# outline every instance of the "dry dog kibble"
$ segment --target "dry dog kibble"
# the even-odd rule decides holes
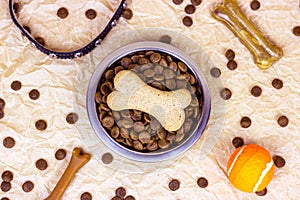
[[[123,198],[126,196],[126,189],[124,187],[120,187],[116,189],[115,192],[116,196]]]
[[[175,5],[180,5],[183,1],[184,0],[172,0]]]
[[[208,180],[206,178],[202,177],[200,177],[197,181],[198,186],[202,188],[206,188],[208,185]]]
[[[273,155],[273,160],[276,167],[280,168],[284,167],[286,163],[284,158],[280,156],[276,155],[274,157]]]
[[[43,46],[45,46],[45,40],[41,37],[36,37],[35,40],[40,44]]]
[[[85,13],[86,17],[91,20],[95,18],[96,18],[97,14],[95,10],[93,9],[88,9]]]
[[[215,67],[213,67],[210,71],[211,76],[215,78],[216,78],[220,77],[221,73],[221,70],[219,68]]]
[[[62,7],[60,8],[59,8],[57,12],[57,16],[62,19],[65,19],[69,14],[68,10],[66,8]]]
[[[261,95],[262,91],[262,89],[258,86],[254,86],[251,90],[251,94],[255,97],[259,97]]]
[[[37,169],[42,170],[43,170],[47,169],[48,165],[46,160],[44,159],[41,159],[37,160],[35,164]]]
[[[228,60],[229,61],[234,60],[235,56],[235,52],[231,49],[229,49],[225,52],[225,56]]]
[[[251,125],[251,119],[248,117],[243,117],[240,122],[241,127],[246,128],[250,127]]]
[[[189,27],[193,25],[193,21],[191,17],[187,16],[185,16],[182,21],[185,26]]]
[[[120,197],[116,196],[111,199],[112,200],[124,200]]]
[[[231,61],[228,61],[227,66],[227,68],[231,70],[235,70],[237,67],[237,62],[233,60],[229,60]]]
[[[256,0],[253,0],[250,4],[251,9],[254,10],[258,10],[260,7],[260,2]]]
[[[43,131],[47,128],[47,124],[45,120],[38,120],[37,122],[36,120],[35,126],[37,130]]]
[[[101,157],[103,163],[105,164],[109,164],[113,161],[113,157],[111,153],[106,153],[102,155],[102,159]]]
[[[185,8],[185,12],[188,14],[192,14],[195,13],[196,9],[194,5],[190,4],[191,5],[187,5]]]
[[[0,98],[0,110],[3,110],[5,106],[5,102],[4,99]]]
[[[170,190],[173,191],[175,191],[179,189],[180,188],[180,184],[179,180],[175,179],[173,179],[169,182],[169,186],[168,184]]]
[[[297,27],[294,27],[292,31],[295,36],[300,36],[300,26],[295,26]]]
[[[7,137],[3,139],[3,146],[7,148],[11,148],[15,146],[15,140],[11,137]]]
[[[89,192],[85,192],[81,194],[80,199],[83,200],[92,200],[92,196]]]
[[[272,82],[272,86],[277,89],[281,89],[283,87],[283,83],[282,80],[275,78]]]
[[[27,181],[23,183],[22,188],[24,192],[29,192],[33,190],[34,186],[34,185],[31,181]]]
[[[124,200],[135,200],[135,199],[132,195],[128,195],[127,198],[126,196]]]
[[[37,100],[39,98],[40,94],[38,90],[36,89],[34,89],[30,91],[29,94],[30,99],[35,100]]]
[[[72,112],[73,113],[69,113],[66,117],[66,119],[67,123],[71,124],[75,124],[78,120],[78,115],[77,114]]]
[[[286,127],[288,125],[289,121],[287,117],[285,116],[280,116],[277,121],[279,125],[279,126],[284,127]]]
[[[3,181],[1,184],[1,190],[4,192],[8,192],[11,188],[11,184],[12,183],[8,182]]]
[[[202,0],[191,0],[191,3],[195,6],[197,6],[201,4]]]
[[[66,152],[64,149],[58,149],[55,153],[55,158],[58,160],[63,160],[65,158],[67,153]]]
[[[265,196],[267,193],[267,188],[265,188],[265,189],[261,191],[256,192],[255,191],[256,195],[261,196]]]
[[[236,148],[238,148],[244,145],[244,143],[243,139],[239,137],[235,137],[232,141],[233,146]]]
[[[20,90],[22,86],[21,82],[19,81],[13,81],[11,84],[11,88],[16,91]]]
[[[131,9],[127,8],[123,11],[122,16],[123,17],[128,20],[132,18],[133,17],[133,13]]]
[[[224,100],[229,100],[231,98],[232,94],[233,93],[229,90],[231,89],[225,88],[221,90],[220,95]]]
[[[3,175],[1,176],[3,181],[6,182],[11,182],[13,179],[13,173],[10,171],[5,171],[1,174]]]
[[[167,43],[165,44],[170,44],[172,40],[172,38],[168,35],[164,35],[160,38],[160,42]]]

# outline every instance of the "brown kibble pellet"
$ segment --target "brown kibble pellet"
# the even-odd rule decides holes
[[[81,194],[80,199],[83,200],[92,200],[92,196],[89,192],[85,192]]]
[[[37,100],[40,96],[40,94],[38,90],[36,89],[34,89],[30,91],[29,94],[29,98],[33,100]]]
[[[172,38],[168,35],[163,35],[162,37],[161,35],[160,42],[162,42],[168,44],[170,44],[172,40]]]
[[[5,171],[1,174],[3,175],[1,176],[3,181],[6,182],[11,182],[13,179],[13,173],[10,171]]]
[[[104,164],[109,164],[113,161],[113,157],[112,154],[107,152],[108,153],[105,153],[103,154],[101,159]]]
[[[191,17],[187,16],[185,16],[182,21],[185,26],[189,27],[193,25],[193,21]]]
[[[219,68],[215,67],[213,67],[210,71],[211,76],[215,78],[216,78],[220,77],[221,73],[221,70]]]
[[[132,18],[133,17],[133,13],[131,9],[127,8],[123,11],[122,16],[122,17],[128,20]]]
[[[0,110],[4,109],[5,105],[5,103],[4,99],[0,98]]]
[[[262,93],[262,89],[258,86],[254,86],[253,88],[252,86],[251,93],[254,97],[259,97]]]
[[[280,116],[277,121],[279,125],[279,126],[284,127],[286,127],[288,125],[289,121],[289,119],[285,116]]]
[[[179,189],[180,187],[180,181],[176,179],[172,179],[169,183],[169,185],[168,185],[170,190],[173,191],[175,191]]]
[[[44,159],[41,159],[37,160],[35,164],[37,169],[42,170],[43,170],[47,169],[48,165],[46,160]]]
[[[238,148],[244,145],[244,140],[240,137],[235,137],[232,141],[233,146],[236,148]]]
[[[24,192],[29,192],[33,190],[34,186],[34,184],[30,181],[25,181],[27,182],[23,183],[22,188]]]
[[[183,72],[187,72],[187,68],[186,64],[185,64],[182,62],[178,62],[177,66],[178,66],[179,69]]]
[[[191,3],[195,6],[197,6],[201,4],[202,0],[191,0]]]
[[[229,49],[225,52],[225,56],[228,60],[229,61],[234,60],[235,56],[235,52],[231,49]]]
[[[63,160],[65,158],[67,153],[66,152],[64,149],[58,149],[55,153],[55,158],[58,160]]]
[[[124,200],[135,200],[135,199],[132,195],[128,195],[127,198],[126,196]]]
[[[121,63],[122,66],[126,68],[128,68],[129,65],[133,63],[133,62],[130,58],[126,57],[124,58],[122,58]]]
[[[31,33],[31,29],[27,26],[23,26],[24,29],[30,34]]]
[[[161,55],[158,53],[153,53],[150,57],[150,61],[153,63],[158,63],[161,59]]]
[[[285,166],[286,162],[284,158],[280,156],[276,155],[274,156],[272,157],[274,158],[272,158],[276,167],[279,168],[281,168]]]
[[[7,148],[11,148],[15,146],[15,140],[11,137],[7,137],[5,138],[4,138],[3,142],[3,146]]]
[[[261,196],[265,196],[267,193],[267,188],[263,189],[265,190],[254,192],[257,194],[255,195]]]
[[[13,3],[13,9],[15,13],[18,13],[20,7],[19,3],[15,2],[17,3]]]
[[[249,128],[251,125],[251,119],[248,117],[242,117],[241,121],[240,122],[241,127],[245,128]]]
[[[0,109],[0,119],[4,118],[4,113],[3,109]]]
[[[45,120],[38,120],[37,122],[36,120],[35,126],[37,130],[43,131],[47,128],[47,124]]]
[[[69,14],[68,10],[66,8],[62,7],[60,8],[59,8],[57,12],[57,16],[62,19],[65,19]]]
[[[283,87],[283,83],[282,80],[275,78],[272,82],[272,86],[276,89],[281,89]]]
[[[258,10],[260,7],[261,6],[259,1],[255,0],[253,0],[250,4],[251,9],[254,10]]]
[[[206,178],[202,177],[200,177],[197,181],[198,186],[202,188],[206,188],[208,185],[208,180]]]
[[[124,200],[120,197],[116,196],[111,199],[112,200]]]
[[[195,13],[196,9],[194,5],[190,4],[191,5],[187,5],[184,10],[186,10],[184,11],[188,14],[192,14]]]
[[[126,196],[126,189],[124,187],[120,187],[116,189],[115,192],[116,196],[123,198]]]
[[[97,14],[95,10],[93,9],[89,9],[85,12],[85,16],[89,19],[91,20],[95,18],[96,18]]]
[[[3,181],[1,184],[1,190],[4,192],[8,192],[11,188],[11,184],[12,183],[8,182]]]
[[[45,40],[41,37],[36,37],[35,40],[40,44],[43,46],[45,46]]]
[[[1,200],[10,200],[10,199],[6,197],[2,197],[4,198],[1,198]]]
[[[22,86],[21,82],[19,81],[13,81],[11,84],[11,88],[16,91],[20,90]]]
[[[220,94],[221,98],[223,98],[225,100],[229,100],[231,98],[232,94],[233,93],[229,90],[231,89],[225,88],[221,90]]]
[[[300,36],[300,26],[295,26],[297,27],[294,27],[292,31],[295,36]]]
[[[72,112],[73,113],[69,113],[66,117],[66,119],[67,123],[71,124],[75,124],[78,120],[78,115],[77,114]]]
[[[228,60],[227,67],[229,70],[235,70],[237,67],[238,66],[236,61],[232,60],[230,60],[229,62]]]
[[[173,2],[175,5],[179,5],[184,1],[182,0],[173,0]]]
[[[113,127],[114,123],[114,118],[110,116],[107,116],[103,118],[102,123],[104,127],[109,128]]]

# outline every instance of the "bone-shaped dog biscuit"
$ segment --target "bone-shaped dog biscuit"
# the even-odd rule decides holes
[[[116,75],[114,79],[114,83],[116,91],[114,91],[108,95],[107,99],[107,103],[109,107],[113,110],[117,111],[129,109],[133,109],[142,111],[147,113],[151,115],[157,119],[166,130],[171,131],[175,131],[179,129],[183,124],[185,120],[185,113],[183,109],[189,105],[191,101],[191,96],[190,92],[186,89],[181,89],[173,91],[162,91],[152,87],[143,82],[138,76],[137,74],[132,71],[128,70],[123,70]]]
[[[254,56],[255,62],[258,67],[262,69],[267,69],[272,65],[274,61],[279,60],[282,56],[283,53],[281,48],[277,46],[264,37],[264,36],[253,24],[241,11],[238,6],[236,0],[224,0],[223,4],[219,4],[215,9],[213,13],[214,17],[222,22],[232,30],[238,37],[241,41],[248,49],[252,54]]]

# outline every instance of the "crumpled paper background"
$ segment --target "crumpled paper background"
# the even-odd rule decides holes
[[[212,88],[214,105],[222,101],[216,90],[221,84],[232,91],[232,98],[225,102],[225,108],[211,117],[210,123],[202,138],[188,151],[167,166],[163,165],[156,170],[148,170],[144,173],[132,173],[101,163],[98,153],[78,172],[65,193],[62,199],[80,199],[80,195],[87,191],[91,193],[94,199],[111,199],[117,187],[122,186],[137,199],[188,199],[299,199],[300,181],[299,173],[300,165],[299,147],[300,142],[299,127],[300,99],[299,94],[300,88],[298,68],[300,61],[300,38],[292,34],[292,28],[300,23],[300,13],[299,2],[295,0],[285,0],[278,2],[269,0],[261,1],[261,8],[257,11],[251,11],[248,1],[239,1],[241,8],[266,36],[270,38],[283,48],[284,56],[265,72],[256,67],[249,52],[225,26],[211,17],[211,12],[214,6],[222,1],[203,1],[192,16],[194,23],[189,29],[180,22],[185,15],[184,8],[188,1],[178,6],[174,5],[171,0],[133,0],[128,2],[135,16],[130,20],[120,19],[117,25],[105,39],[102,46],[98,47],[91,53],[79,59],[67,60],[58,60],[50,58],[36,50],[20,33],[10,19],[7,0],[0,2],[1,13],[0,20],[0,97],[6,101],[5,116],[0,122],[0,141],[9,135],[15,139],[16,144],[11,150],[0,145],[0,173],[8,169],[14,173],[11,190],[6,193],[0,192],[0,198],[5,197],[12,199],[45,199],[53,188],[69,162],[72,149],[78,145],[93,151],[95,147],[85,142],[82,135],[84,130],[92,134],[85,110],[85,96],[91,74],[102,59],[118,46],[134,40],[133,35],[140,39],[152,39],[160,34],[147,34],[145,30],[161,32],[179,33],[199,44],[215,66],[221,69],[222,75],[218,80],[220,85],[212,86],[213,79],[209,75],[209,65],[203,69]],[[101,31],[118,5],[118,0],[68,1],[63,0],[55,1],[51,0],[33,1],[20,1],[21,9],[18,19],[30,27],[33,35],[43,37],[47,45],[57,50],[69,50],[76,49],[86,44]],[[274,178],[268,187],[268,194],[263,197],[238,191],[231,186],[224,173],[227,160],[234,149],[230,141],[237,136],[243,137],[246,143],[254,143],[264,146],[274,155],[281,155],[287,162],[284,168],[276,170]],[[233,71],[227,70],[224,52],[230,48],[235,51],[238,68]],[[211,142],[212,151],[204,154],[200,147],[214,130],[218,137]],[[79,121],[74,125],[67,124],[65,118],[68,113],[76,111],[79,115]],[[180,189],[174,192],[169,191],[168,184],[173,177],[181,181]],[[62,6],[68,8],[69,16],[63,20],[57,19],[56,10]],[[60,148],[67,149],[67,158],[58,162],[54,156],[55,151]],[[48,161],[48,168],[43,171],[37,169],[34,164],[40,157]],[[37,131],[34,124],[39,119],[47,120],[48,128],[44,131]],[[34,190],[26,194],[22,189],[22,184],[27,180],[31,180],[35,185]],[[88,20],[83,13],[91,7],[98,12],[96,20]],[[277,123],[277,118],[281,115],[286,115],[289,119],[288,127],[282,128]],[[246,129],[240,127],[240,119],[244,116],[251,117],[252,125]],[[262,96],[256,98],[251,95],[250,90],[255,84],[263,89]],[[201,176],[208,178],[209,186],[204,189],[198,187],[196,181]],[[32,101],[27,94],[32,89],[38,89],[41,95],[38,100]],[[22,82],[22,89],[14,92],[9,86],[14,79]],[[284,86],[279,90],[274,89],[271,83],[274,78],[282,79]],[[198,52],[193,48],[185,48],[184,51],[194,59]],[[175,46],[184,43],[173,39]]]

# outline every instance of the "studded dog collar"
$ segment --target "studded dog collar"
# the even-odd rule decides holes
[[[14,0],[9,0],[9,10],[13,23],[19,28],[21,32],[31,43],[34,46],[39,50],[45,54],[46,54],[53,58],[66,59],[70,59],[83,56],[87,54],[92,51],[95,47],[100,45],[102,41],[108,34],[115,25],[116,27],[117,21],[121,16],[123,12],[126,7],[126,3],[125,0],[121,0],[120,4],[112,17],[102,32],[88,44],[81,48],[77,50],[69,52],[57,52],[46,48],[34,39],[26,29],[18,22],[15,11],[14,10]]]

